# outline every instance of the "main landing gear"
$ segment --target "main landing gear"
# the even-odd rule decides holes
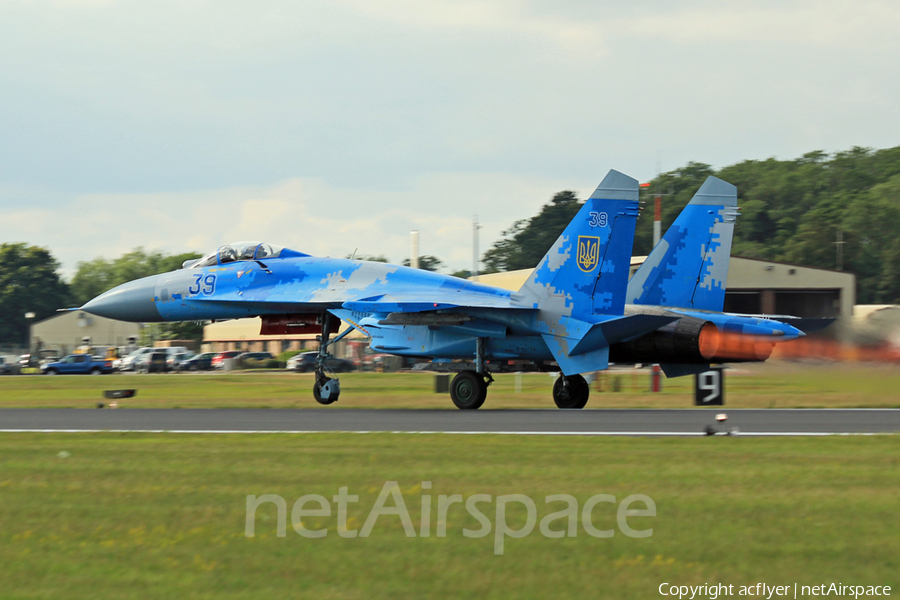
[[[451,382],[450,387],[450,394],[453,402],[457,408],[467,410],[472,410],[480,408],[483,404],[486,398],[487,388],[493,380],[490,378],[490,374],[482,375],[475,371],[471,370],[466,370],[458,373]]]
[[[452,380],[450,386],[451,399],[457,408],[465,410],[474,410],[480,408],[485,402],[488,386],[493,383],[493,379],[485,364],[484,348],[485,338],[476,338],[476,370],[467,370],[459,372]]]
[[[589,399],[590,387],[582,375],[565,376],[560,374],[553,387],[553,397],[554,401],[559,408],[566,409],[583,409]]]
[[[324,313],[322,324],[322,334],[319,338],[320,344],[316,359],[315,382],[313,389],[313,395],[317,402],[324,405],[332,404],[338,400],[340,393],[339,379],[328,377],[325,371],[332,372],[327,366],[327,359],[334,357],[328,352],[328,348],[349,333],[351,329],[338,336],[333,340],[329,341],[332,326],[337,320],[328,313]]]

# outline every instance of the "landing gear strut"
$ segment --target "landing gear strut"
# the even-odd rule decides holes
[[[476,338],[476,370],[468,370],[462,371],[455,376],[450,385],[450,393],[452,401],[459,409],[468,410],[474,410],[481,407],[485,401],[488,387],[494,381],[486,366],[484,348],[485,338]]]
[[[553,398],[557,406],[564,409],[583,409],[589,399],[590,387],[582,375],[565,376],[560,374],[553,387]]]
[[[316,359],[315,382],[313,389],[314,398],[321,404],[328,405],[338,400],[340,393],[340,387],[338,378],[331,378],[326,375],[326,371],[329,371],[326,360],[333,357],[328,351],[328,347],[343,338],[351,330],[349,329],[329,342],[332,324],[337,320],[328,313],[325,313],[322,320],[322,334],[319,338],[320,344]]]

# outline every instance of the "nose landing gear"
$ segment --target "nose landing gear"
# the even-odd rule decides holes
[[[325,376],[324,371],[320,374],[317,370],[316,381],[313,388],[313,393],[314,397],[318,403],[325,405],[331,404],[337,400],[340,394],[339,379]]]
[[[340,386],[339,379],[326,376],[326,371],[333,374],[327,365],[327,360],[334,357],[328,351],[328,347],[340,340],[353,329],[348,329],[333,340],[329,341],[332,325],[336,319],[326,312],[322,319],[322,335],[317,338],[320,343],[316,359],[315,382],[313,389],[313,395],[317,402],[324,405],[332,404],[338,400],[340,393]]]

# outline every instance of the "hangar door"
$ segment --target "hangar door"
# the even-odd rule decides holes
[[[738,290],[726,292],[724,308],[725,312],[763,314],[773,314],[790,315],[807,318],[818,318],[839,317],[841,309],[840,298],[840,289],[794,290]]]

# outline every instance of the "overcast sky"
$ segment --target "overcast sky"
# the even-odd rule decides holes
[[[409,230],[420,230],[420,253],[440,256],[453,270],[472,267],[472,215],[480,216],[482,252],[516,219],[530,217],[559,190],[572,189],[585,198],[611,167],[643,180],[695,160],[720,167],[746,159],[795,158],[811,150],[840,151],[856,145],[878,148],[900,146],[900,3],[893,1],[601,1],[595,0],[507,1],[423,0],[232,1],[0,0],[0,242],[22,241],[48,247],[71,276],[78,261],[116,257],[137,246],[173,253],[210,250],[231,240],[260,239],[318,255],[385,254],[395,263],[409,256]]]

